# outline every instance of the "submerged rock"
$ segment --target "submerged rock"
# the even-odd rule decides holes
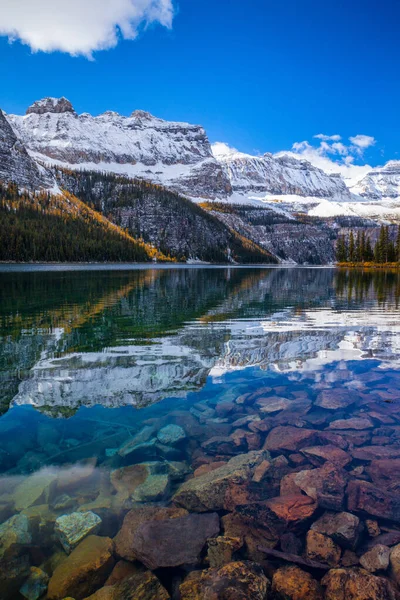
[[[340,568],[331,570],[323,577],[321,584],[326,587],[325,596],[325,600],[390,600],[393,598],[391,594],[388,582],[383,578],[374,576],[364,569],[356,568]]]
[[[132,500],[136,502],[154,502],[166,499],[168,493],[170,488],[170,479],[168,474],[150,474],[143,483],[137,486],[131,497]]]
[[[136,555],[133,549],[138,528],[144,523],[176,518],[184,516],[188,514],[186,510],[182,508],[144,507],[131,510],[125,517],[121,528],[115,538],[115,547],[117,555],[129,561],[133,561],[137,559]]]
[[[333,464],[339,467],[344,467],[352,461],[352,457],[346,452],[336,446],[328,444],[324,446],[316,446],[302,449],[301,452],[313,465],[318,467],[326,462]]]
[[[137,570],[136,573],[113,585],[108,585],[102,588],[84,600],[167,600],[171,597],[158,579],[151,571]]]
[[[347,490],[348,494],[348,508],[352,511],[365,513],[379,518],[388,519],[396,522],[400,522],[400,499],[398,494],[391,493],[379,488],[368,482],[364,481],[353,481],[349,483]]]
[[[318,582],[308,573],[296,566],[287,566],[279,569],[274,573],[272,583],[272,591],[276,600],[323,600],[323,593],[322,588]]]
[[[246,454],[235,456],[225,465],[208,473],[186,481],[178,490],[173,499],[176,504],[192,511],[203,512],[210,510],[232,510],[238,505],[248,501],[253,497],[249,486],[256,467],[264,460],[269,457],[268,453],[252,451]]]
[[[347,512],[334,513],[330,512],[327,512],[313,524],[310,529],[330,537],[338,544],[344,548],[355,549],[358,543],[362,529],[362,525],[359,518],[357,516]]]
[[[164,427],[158,432],[157,437],[160,443],[166,445],[171,445],[173,446],[180,443],[186,438],[186,434],[184,430],[181,426],[173,424],[169,424]]]
[[[191,514],[171,519],[152,521],[144,523],[137,528],[133,541],[132,550],[139,561],[152,570],[163,567],[174,567],[186,564],[198,564],[200,554],[208,539],[218,535],[220,528],[218,515],[214,513],[206,514]]]
[[[339,563],[341,555],[341,549],[331,538],[316,531],[309,530],[307,534],[306,543],[306,554],[307,558],[321,562],[325,562],[331,566],[335,566]]]
[[[301,448],[312,445],[317,439],[317,430],[305,429],[289,426],[278,426],[271,430],[267,437],[264,447],[265,450],[276,452],[284,450],[295,452]]]
[[[320,393],[315,403],[315,405],[325,409],[336,410],[341,408],[345,408],[349,406],[354,403],[357,399],[357,393],[353,390],[349,390],[334,388],[324,390]]]
[[[53,469],[43,469],[23,480],[16,488],[13,493],[16,511],[21,511],[33,505],[43,503],[48,501],[51,487],[54,487],[57,479],[57,472]]]
[[[35,567],[31,567],[30,574],[28,578],[19,591],[22,596],[28,600],[38,600],[46,591],[49,580],[49,576],[44,571],[39,568]]]
[[[346,472],[332,464],[327,463],[322,467],[309,470],[305,470],[285,476],[281,482],[281,495],[292,495],[298,493],[303,492],[318,502],[319,506],[327,509],[340,511],[343,507],[344,501],[345,488],[348,476]]]
[[[69,553],[88,535],[97,531],[100,526],[102,521],[100,517],[91,511],[86,512],[77,512],[62,516],[56,519],[55,524],[55,533],[61,544],[66,552]]]
[[[231,600],[266,600],[269,587],[269,582],[260,566],[255,563],[240,561],[238,562],[232,562],[219,569],[210,569],[203,571],[193,571],[185,580],[179,588],[181,600],[199,600],[224,598]]]
[[[32,543],[32,537],[28,518],[24,515],[15,515],[0,525],[0,564],[2,568],[6,568],[6,561],[7,561],[20,555],[25,548]]]
[[[218,568],[233,561],[234,554],[243,546],[243,540],[239,537],[218,536],[218,537],[209,539],[207,557],[209,564],[211,568]]]
[[[92,535],[84,539],[72,552],[67,559],[57,566],[50,580],[48,588],[48,600],[62,600],[68,596],[72,597],[76,600],[81,600],[91,594],[97,589],[102,586],[109,575],[114,565],[113,550],[113,541],[109,538]]]
[[[377,544],[377,545],[360,557],[360,561],[361,565],[368,571],[373,573],[377,571],[383,571],[387,569],[389,565],[390,552],[390,548],[381,544]]]

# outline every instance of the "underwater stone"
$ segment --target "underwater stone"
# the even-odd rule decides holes
[[[100,517],[91,511],[86,512],[75,512],[68,515],[64,515],[55,520],[55,533],[66,552],[69,553],[88,535],[95,532],[100,525],[102,521]]]
[[[351,513],[345,512],[335,513],[327,512],[312,524],[311,528],[312,530],[328,536],[341,546],[350,549],[355,549],[358,543],[362,529],[362,525],[359,518]]]
[[[0,565],[3,561],[7,561],[19,555],[20,555],[22,549],[33,542],[30,530],[28,518],[24,515],[15,515],[9,519],[0,526]]]
[[[252,451],[246,454],[235,456],[225,465],[208,473],[189,480],[181,485],[174,497],[174,503],[196,512],[204,512],[208,510],[233,510],[236,506],[252,499],[252,495],[250,483],[256,467],[264,460],[270,458],[269,453]]]
[[[57,476],[55,470],[49,469],[44,469],[24,479],[16,488],[13,493],[16,511],[20,511],[34,505],[48,501],[51,488],[54,487]]]
[[[39,568],[35,567],[31,567],[30,574],[27,580],[19,590],[21,595],[28,600],[38,600],[46,591],[49,580],[49,576],[44,571]]]
[[[136,556],[133,550],[133,544],[138,529],[143,523],[176,518],[187,515],[187,510],[180,508],[176,508],[152,507],[148,506],[133,509],[128,512],[124,519],[123,524],[115,539],[116,551],[117,555],[129,561],[136,561]]]
[[[274,573],[272,583],[272,589],[273,593],[279,600],[283,599],[288,600],[323,600],[323,595],[322,588],[318,582],[307,572],[296,566],[288,566],[280,568]]]
[[[390,548],[386,546],[381,544],[377,544],[377,545],[360,557],[360,561],[361,565],[368,571],[373,573],[377,571],[386,570],[389,565],[390,552]]]
[[[133,550],[138,560],[151,570],[164,567],[174,567],[186,564],[198,564],[200,555],[208,539],[217,536],[220,530],[219,517],[215,512],[205,514],[192,514],[171,519],[150,521],[139,526],[133,541]]]
[[[137,486],[131,497],[132,500],[138,502],[156,502],[165,499],[170,487],[170,477],[166,474],[150,474],[143,483]]]
[[[186,434],[183,428],[178,425],[171,424],[164,427],[158,432],[157,437],[160,442],[165,445],[176,445],[182,441],[186,438]]]
[[[232,562],[219,569],[209,569],[202,571],[193,571],[184,581],[179,588],[181,600],[198,600],[222,598],[226,598],[230,600],[240,600],[244,599],[259,600],[266,600],[270,585],[268,580],[264,574],[261,566],[251,562],[237,561],[239,562]],[[220,594],[223,589],[223,596]]]
[[[82,541],[62,563],[56,567],[50,580],[48,588],[48,600],[62,600],[69,596],[77,600],[82,600],[91,594],[97,589],[103,585],[114,567],[113,550],[113,542],[110,538],[91,535]]]

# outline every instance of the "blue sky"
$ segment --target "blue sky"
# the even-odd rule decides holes
[[[78,112],[98,113],[111,109],[127,115],[138,107],[163,118],[200,123],[205,126],[211,141],[223,141],[246,152],[274,152],[290,149],[294,143],[308,140],[313,147],[322,141],[312,137],[317,134],[341,135],[343,145],[349,145],[348,138],[361,134],[373,137],[376,142],[368,147],[358,148],[353,157],[354,161],[375,165],[400,156],[400,131],[398,114],[400,47],[397,30],[400,19],[400,1],[341,0],[272,2],[268,0],[181,0],[174,5],[174,19],[164,15],[159,18],[167,27],[156,22],[144,29],[143,22],[149,15],[138,16],[132,28],[140,33],[135,40],[121,39],[115,47],[93,53],[93,61],[84,56],[72,56],[66,52],[33,52],[29,46],[20,42],[17,37],[45,46],[47,30],[36,32],[35,27],[43,28],[43,18],[37,26],[32,17],[24,19],[12,9],[14,0],[2,0],[0,31],[6,33],[15,29],[17,41],[10,44],[6,35],[0,37],[1,80],[0,107],[7,112],[21,113],[35,100],[48,95],[69,97]],[[88,23],[78,35],[84,37],[88,31],[88,45],[98,34],[89,32],[100,11],[90,11],[94,0],[70,0],[67,4],[75,9],[74,20],[79,20],[79,7],[86,3]],[[57,6],[65,6],[64,0],[21,0],[36,7],[38,13],[50,5],[56,18]],[[137,0],[142,5],[161,2],[164,8],[172,0]],[[135,4],[135,0],[113,0],[112,5],[131,3]],[[343,160],[343,155],[338,152],[329,155],[336,160]],[[50,17],[47,31],[56,29]]]

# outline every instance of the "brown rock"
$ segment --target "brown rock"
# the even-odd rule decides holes
[[[342,556],[341,561],[341,566],[345,567],[349,567],[356,566],[359,564],[359,559],[356,553],[350,550],[345,550]]]
[[[273,414],[289,408],[291,404],[291,401],[285,398],[277,396],[271,396],[267,397],[262,397],[256,400],[255,405],[259,408],[261,413]]]
[[[373,460],[366,469],[374,484],[380,487],[386,488],[393,483],[400,481],[400,458],[398,459],[389,459]]]
[[[352,453],[354,458],[361,460],[368,461],[372,461],[384,459],[393,459],[400,458],[400,447],[384,446],[364,446],[364,447],[355,449]]]
[[[275,594],[276,600],[323,600],[322,587],[310,574],[295,566],[288,566],[278,569],[274,574],[272,584],[272,592]]]
[[[300,555],[303,549],[303,545],[300,539],[295,535],[291,532],[287,532],[282,534],[280,538],[280,547],[282,552],[291,554]]]
[[[375,427],[373,423],[368,417],[354,417],[347,419],[341,419],[333,421],[329,424],[329,429],[343,429],[362,430],[367,429]]]
[[[322,585],[326,587],[325,600],[390,600],[391,596],[387,581],[383,578],[372,575],[363,569],[357,568],[341,568],[330,570],[321,581]]]
[[[157,578],[151,571],[138,570],[135,574],[114,585],[102,588],[85,600],[168,600],[170,597],[168,593]]]
[[[389,565],[390,549],[389,547],[379,544],[378,544],[370,550],[361,556],[360,561],[361,565],[368,571],[373,573],[377,571],[383,571],[387,569]]]
[[[400,585],[400,543],[392,548],[390,555],[390,575],[397,585]]]
[[[238,538],[244,543],[244,554],[249,560],[260,561],[264,559],[263,553],[259,551],[259,546],[266,547],[277,545],[277,536],[269,530],[264,528],[262,523],[256,524],[236,513],[227,513],[221,520],[224,535],[231,538]]]
[[[152,570],[163,567],[174,567],[186,564],[198,564],[201,551],[209,538],[216,537],[220,532],[219,517],[215,512],[205,514],[191,514],[171,519],[150,521],[142,524],[137,529],[133,540],[132,549],[136,557],[147,567]]]
[[[217,469],[226,464],[226,461],[214,461],[216,462],[212,462],[204,464],[195,469],[194,474],[193,472],[194,477],[198,477],[205,474]]]
[[[106,581],[104,585],[107,586],[111,586],[137,573],[139,567],[135,564],[124,560],[119,560],[115,565],[110,575]],[[140,568],[141,572],[144,569]]]
[[[209,539],[207,557],[209,564],[211,568],[219,568],[233,561],[234,554],[243,546],[243,540],[239,537],[218,536],[218,537]]]
[[[161,520],[178,518],[188,514],[186,510],[181,508],[143,507],[144,508],[133,509],[126,515],[121,528],[114,540],[116,553],[120,557],[130,561],[136,560],[136,556],[133,550],[133,545],[137,530],[143,523]]]
[[[281,486],[281,495],[303,492],[318,502],[319,506],[327,509],[340,511],[343,507],[346,482],[348,477],[346,472],[327,462],[323,467],[310,470],[305,470],[287,475],[282,479]]]
[[[187,577],[180,587],[181,600],[245,600],[249,599],[254,600],[266,600],[269,587],[268,579],[265,576],[261,567],[255,563],[241,561],[237,562],[232,562],[219,569],[210,569],[203,571],[194,571]]]
[[[248,452],[234,457],[225,465],[211,472],[189,480],[182,484],[173,498],[175,504],[182,506],[191,511],[200,512],[219,510],[233,510],[238,505],[255,499],[250,484],[256,467],[264,460],[269,459],[269,454],[265,452]]]
[[[326,462],[328,462],[339,467],[344,467],[352,461],[351,456],[343,450],[333,445],[327,445],[323,446],[316,446],[302,449],[301,452],[314,466],[320,466]]]
[[[306,543],[306,554],[309,559],[327,563],[331,566],[335,566],[339,563],[341,555],[341,550],[339,546],[333,542],[331,538],[315,531],[311,530],[307,532]]]
[[[335,513],[327,512],[311,526],[312,530],[331,537],[336,543],[345,548],[351,549],[355,549],[358,543],[362,529],[362,525],[359,518],[351,513],[345,512]]]
[[[398,494],[393,494],[378,488],[369,482],[356,480],[349,483],[347,490],[348,496],[348,506],[349,510],[357,512],[357,511],[380,518],[389,519],[396,522],[400,522],[400,499]]]
[[[264,449],[275,452],[285,450],[295,452],[305,446],[310,446],[317,438],[317,433],[315,430],[305,429],[289,426],[278,426],[271,430],[267,437],[266,441],[264,445]]]
[[[370,537],[374,538],[380,535],[381,531],[378,522],[375,520],[369,519],[365,519],[365,524],[367,532]]]
[[[145,464],[137,464],[134,465],[117,469],[112,472],[110,478],[112,484],[115,490],[125,499],[129,498],[136,488],[145,481],[149,474],[149,470]]]
[[[240,515],[255,525],[260,525],[269,532],[271,539],[279,537],[282,533],[288,529],[296,529],[309,519],[313,515],[317,508],[317,504],[309,497],[304,495],[280,496],[266,501],[252,503],[238,506],[237,511]]]
[[[324,390],[320,393],[314,405],[327,409],[334,410],[341,408],[345,408],[349,406],[354,403],[357,399],[357,394],[354,390],[350,390],[333,388]]]
[[[61,600],[68,596],[72,596],[76,600],[80,600],[90,595],[93,591],[104,583],[111,571],[114,565],[113,550],[113,541],[109,538],[96,536],[92,535],[85,538],[69,556],[55,570],[50,580],[48,588],[48,600]]]

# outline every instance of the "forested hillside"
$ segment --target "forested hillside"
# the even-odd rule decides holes
[[[97,172],[73,171],[54,167],[53,172],[60,187],[68,191],[121,227],[127,230],[131,235],[151,244],[162,252],[182,261],[190,259],[210,262],[275,263],[276,259],[271,253],[232,228],[221,222],[214,216],[186,198],[163,187],[141,180],[134,180],[121,176]]]
[[[53,195],[48,192],[29,193],[18,189],[14,183],[4,187],[0,182],[0,261],[53,261],[57,262],[70,261],[110,261],[119,262],[161,260],[169,259],[146,243],[135,239],[120,228],[70,194],[60,195]]]

